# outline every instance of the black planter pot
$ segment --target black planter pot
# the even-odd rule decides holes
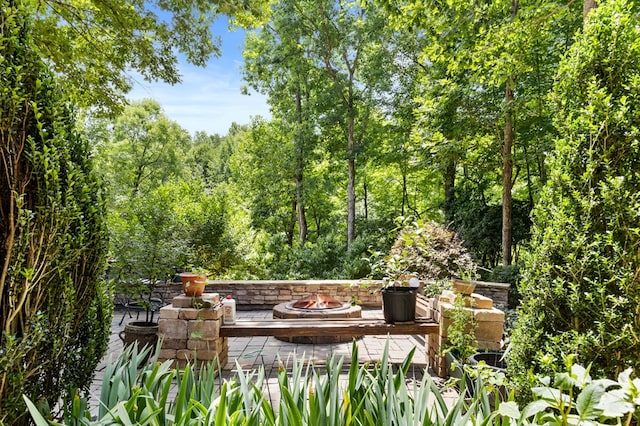
[[[477,352],[469,358],[469,362],[471,365],[475,365],[483,361],[485,362],[487,366],[497,371],[505,373],[507,367],[506,362],[503,358],[504,352],[502,351],[487,351],[483,352]]]
[[[486,368],[490,368],[495,373],[503,373],[506,377],[507,369],[506,361],[503,359],[504,351],[493,351],[487,350],[474,353],[469,359],[469,365],[475,366],[482,362],[486,363]],[[495,390],[500,401],[507,401],[509,395],[506,386],[503,384],[499,384],[495,386]],[[495,399],[490,399],[493,408],[495,401]]]
[[[415,321],[416,298],[418,289],[411,287],[395,287],[391,286],[382,290],[383,308],[384,319],[386,323],[393,324],[397,322],[404,322]]]

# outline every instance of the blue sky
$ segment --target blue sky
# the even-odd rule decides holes
[[[148,98],[158,101],[162,106],[166,115],[193,135],[197,131],[204,131],[209,134],[225,135],[233,122],[240,124],[249,124],[252,116],[270,117],[266,97],[251,90],[251,96],[241,94],[240,89],[243,84],[241,74],[243,40],[244,34],[243,30],[227,31],[227,19],[218,19],[212,29],[214,35],[222,37],[222,57],[210,59],[207,68],[196,67],[181,61],[179,66],[183,83],[173,86],[163,83],[150,83],[134,75],[134,86],[127,98],[132,101]]]

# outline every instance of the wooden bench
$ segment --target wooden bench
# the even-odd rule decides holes
[[[415,322],[406,323],[388,324],[378,319],[291,319],[239,320],[234,324],[221,325],[220,330],[220,337],[246,337],[263,336],[286,337],[309,336],[354,336],[395,334],[396,335],[422,335],[438,333],[439,324],[430,319],[417,318]]]

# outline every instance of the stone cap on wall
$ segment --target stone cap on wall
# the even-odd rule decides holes
[[[362,306],[375,307],[381,305],[380,293],[375,290],[382,288],[383,280],[358,279],[350,280],[322,280],[310,279],[308,280],[207,280],[206,292],[217,292],[222,297],[231,294],[237,302],[239,309],[268,309],[280,303],[296,300],[311,293],[320,292],[333,296],[344,302],[350,302],[352,298],[357,300]],[[491,299],[497,304],[507,305],[510,284],[475,281],[476,285],[476,293]],[[175,296],[182,294],[181,283],[169,283],[157,286],[157,290],[162,292],[164,301],[170,301]]]

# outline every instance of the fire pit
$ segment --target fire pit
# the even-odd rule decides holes
[[[303,318],[322,319],[357,318],[361,318],[361,307],[359,306],[341,302],[332,296],[325,295],[313,294],[292,302],[287,302],[276,305],[273,309],[273,317],[280,319],[299,319]],[[354,338],[361,336],[295,336],[293,337],[275,337],[280,340],[293,343],[316,344],[323,344],[349,342]]]

